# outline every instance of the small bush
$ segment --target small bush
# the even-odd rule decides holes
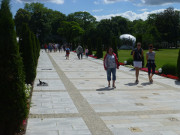
[[[162,66],[162,73],[168,75],[166,74],[176,75],[177,69],[176,65],[168,64],[166,64]]]
[[[180,81],[180,50],[179,48],[179,52],[177,64],[177,75],[179,78]]]
[[[127,61],[127,65],[133,65],[133,58],[129,58]]]

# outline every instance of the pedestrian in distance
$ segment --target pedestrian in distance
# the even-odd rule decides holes
[[[70,50],[68,46],[66,48],[66,59],[68,59],[69,61]]]
[[[108,87],[110,87],[111,75],[112,73],[112,78],[113,82],[112,87],[115,88],[116,88],[115,84],[116,78],[116,69],[119,69],[119,64],[118,59],[116,54],[114,53],[112,48],[108,48],[107,53],[104,58],[104,69],[106,70],[107,74]]]
[[[148,72],[149,82],[152,83],[153,83],[153,79],[152,78],[155,73],[156,64],[155,63],[155,54],[156,54],[153,50],[153,46],[151,43],[149,46],[149,50],[146,54],[147,65],[145,66],[148,68]]]
[[[143,53],[143,49],[141,48],[141,44],[139,41],[137,44],[137,48],[135,48],[135,50],[133,52],[133,59],[134,61],[133,62],[136,72],[135,71],[136,79],[135,83],[138,84],[139,82],[138,78],[139,76],[139,72],[140,68],[142,68]]]
[[[48,47],[46,43],[44,46],[45,52],[47,52]]]
[[[87,47],[85,50],[86,59],[87,57],[88,59],[88,55],[89,51]]]
[[[82,46],[79,45],[76,50],[78,58],[81,59],[83,58],[83,50]],[[80,56],[81,56],[81,57],[80,58]]]

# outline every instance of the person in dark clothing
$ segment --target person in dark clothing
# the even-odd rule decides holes
[[[146,67],[148,67],[148,72],[149,82],[152,83],[153,83],[153,79],[152,78],[155,73],[156,64],[155,63],[155,52],[153,50],[153,46],[151,43],[149,46],[149,50],[146,54],[146,57],[147,63]],[[152,69],[152,73],[151,71]]]
[[[76,50],[77,55],[79,59],[81,58],[82,60],[83,56],[83,50],[82,46],[79,45]],[[81,57],[80,58],[80,56],[81,56]]]
[[[137,43],[137,47],[133,52],[133,56],[134,62],[133,62],[136,72],[136,79],[135,83],[137,83],[138,85],[139,81],[138,79],[139,75],[139,71],[141,67],[142,69],[142,65],[143,53],[143,49],[141,47],[141,43],[139,43],[141,42]]]

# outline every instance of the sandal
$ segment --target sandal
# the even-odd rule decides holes
[[[153,83],[153,79],[152,80],[151,78],[150,83]]]
[[[139,82],[139,80],[136,80],[135,83],[138,84]]]
[[[116,86],[114,85],[111,87],[116,88]]]

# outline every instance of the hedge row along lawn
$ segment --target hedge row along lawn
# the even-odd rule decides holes
[[[157,70],[163,66],[165,64],[170,64],[177,65],[177,63],[178,53],[179,49],[160,49],[159,51],[155,51],[156,53],[156,63],[157,67],[156,70]],[[126,61],[127,59],[132,58],[131,51],[132,50],[120,50],[118,51],[119,57],[119,61],[122,62]],[[144,56],[146,56],[146,52],[148,52],[148,50],[144,50]],[[107,54],[106,53],[104,50],[103,55]],[[93,51],[93,55],[94,54],[97,52]]]

